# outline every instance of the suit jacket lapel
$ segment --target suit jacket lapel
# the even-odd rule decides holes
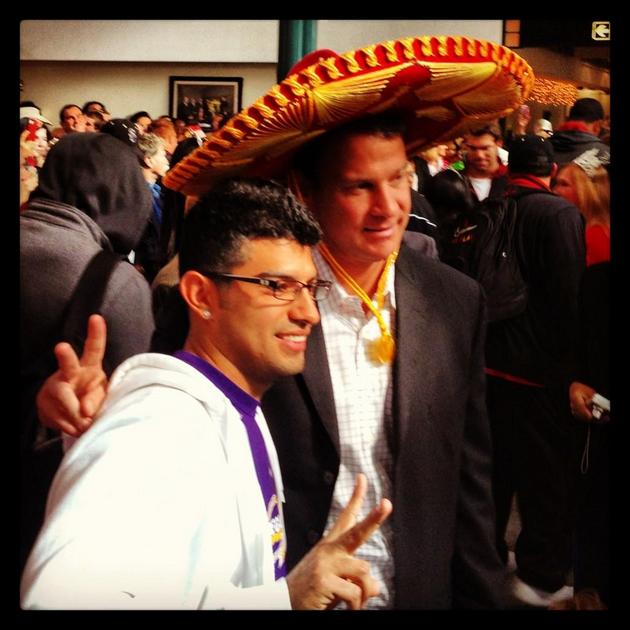
[[[428,421],[428,404],[429,398],[425,393],[430,379],[430,362],[432,358],[427,356],[424,343],[432,335],[427,318],[427,309],[423,307],[429,297],[424,295],[420,274],[414,272],[412,266],[422,263],[407,255],[409,250],[403,247],[396,265],[395,287],[396,293],[396,329],[397,349],[394,370],[394,417],[398,444],[404,443],[411,430],[417,435],[423,424]]]
[[[425,301],[431,298],[423,294],[420,274],[414,273],[414,267],[420,263],[421,256],[415,256],[404,244],[396,265],[395,287],[396,293],[396,327],[397,349],[394,370],[394,417],[398,442],[402,441],[413,427],[415,433],[428,419],[428,396],[423,394],[430,379],[430,358],[423,350],[423,341],[430,337],[431,333],[426,315]],[[304,372],[301,376],[308,390],[319,417],[339,453],[339,438],[333,390],[321,323],[313,328],[307,346]]]
[[[322,327],[321,323],[313,328],[309,338],[305,355],[305,367],[302,376],[318,414],[332,441],[338,453],[340,449],[339,444],[339,438],[333,390]]]

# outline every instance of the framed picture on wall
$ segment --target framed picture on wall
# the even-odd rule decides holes
[[[201,127],[207,130],[220,128],[234,113],[238,113],[241,108],[243,78],[239,77],[204,77],[170,76],[169,81],[169,113],[174,118],[180,118],[188,124],[198,123]]]

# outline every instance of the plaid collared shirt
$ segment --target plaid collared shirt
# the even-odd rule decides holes
[[[364,314],[360,297],[348,293],[336,280],[334,274],[319,252],[315,250],[314,257],[319,277],[334,282],[328,298],[318,303],[332,381],[340,444],[340,465],[327,524],[328,531],[351,497],[357,473],[362,472],[367,476],[368,488],[359,518],[364,518],[381,499],[392,497],[392,459],[390,441],[392,421],[391,400],[392,366],[375,363],[369,357],[369,345],[381,336],[378,322],[372,313]],[[355,556],[370,562],[373,576],[380,581],[381,591],[379,595],[368,600],[365,608],[391,608],[393,604],[393,543],[391,526],[387,520],[373,536],[360,547]],[[395,320],[394,269],[392,265],[388,277],[382,316],[396,337],[392,326]]]

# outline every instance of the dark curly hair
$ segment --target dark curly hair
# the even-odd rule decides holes
[[[228,271],[242,261],[242,247],[245,240],[257,238],[285,238],[294,240],[303,245],[316,245],[322,237],[321,229],[310,213],[287,188],[277,183],[260,179],[248,179],[236,178],[224,180],[207,193],[189,212],[184,221],[179,264],[180,276],[189,270]]]

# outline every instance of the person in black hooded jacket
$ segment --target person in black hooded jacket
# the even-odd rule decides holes
[[[560,126],[556,132],[551,136],[550,141],[554,149],[556,163],[561,167],[574,160],[588,150],[595,150],[595,154],[603,165],[610,163],[610,147],[600,140],[601,125],[604,119],[604,111],[602,106],[596,99],[590,98],[577,99],[571,109],[567,122]]]
[[[516,576],[513,585],[514,596],[526,605],[542,607],[572,595],[567,581],[572,559],[572,530],[575,500],[572,472],[572,445],[574,429],[567,399],[567,391],[577,363],[578,333],[578,291],[585,264],[584,226],[579,210],[571,203],[550,191],[550,181],[557,169],[549,142],[535,135],[526,135],[516,140],[510,152],[508,194],[516,200],[516,251],[521,272],[528,286],[527,307],[520,315],[488,324],[486,340],[486,397],[493,442],[493,493],[495,498],[497,549],[506,563],[508,558],[505,534],[515,495],[517,499],[521,526],[515,546]]]
[[[51,149],[41,173],[38,187],[31,195],[27,208],[20,216],[21,359],[23,367],[43,352],[52,352],[51,339],[56,339],[64,309],[90,259],[101,249],[111,250],[124,259],[136,245],[151,215],[151,198],[135,153],[117,139],[105,134],[79,134],[66,137]],[[108,323],[108,341],[104,369],[109,373],[128,356],[147,349],[153,328],[149,285],[130,263],[117,265],[112,275],[105,295],[102,309]]]
[[[50,436],[36,423],[35,396],[44,379],[57,368],[53,350],[62,333],[66,310],[81,277],[91,259],[104,248],[121,259],[114,267],[104,292],[100,311],[109,323],[104,368],[109,376],[117,365],[130,356],[148,350],[154,326],[150,288],[146,280],[126,259],[139,240],[152,212],[151,197],[135,152],[115,137],[101,133],[89,134],[69,134],[52,148],[40,173],[38,186],[31,194],[27,207],[20,215],[20,353],[21,417],[20,437],[22,462],[28,467],[34,447]],[[50,358],[50,372],[43,375],[42,357]],[[22,531],[28,546],[28,534]]]

